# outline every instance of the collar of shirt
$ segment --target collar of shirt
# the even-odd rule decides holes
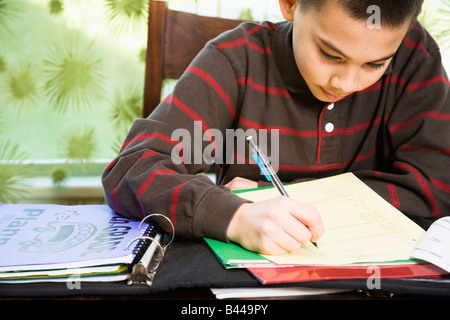
[[[312,94],[308,87],[297,66],[293,52],[292,39],[292,28],[293,24],[290,22],[282,22],[275,31],[272,43],[272,52],[281,75],[289,92],[293,94]]]

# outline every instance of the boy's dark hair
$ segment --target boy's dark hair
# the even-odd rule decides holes
[[[413,23],[421,12],[424,0],[333,0],[335,1],[346,9],[354,18],[364,20],[369,18],[372,13],[367,12],[369,7],[375,5],[380,8],[382,24],[388,27],[399,27],[409,20]],[[296,0],[299,2],[301,10],[307,10],[310,8],[314,8],[319,10],[330,0]]]

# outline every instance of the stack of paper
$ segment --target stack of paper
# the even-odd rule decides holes
[[[65,281],[75,278],[82,281],[118,281],[126,279],[129,272],[128,267],[133,261],[138,249],[139,241],[132,241],[143,235],[149,225],[144,223],[139,231],[139,222],[116,215],[107,205],[91,205],[73,206],[22,204],[1,204],[0,209],[0,283],[10,283],[52,281]]]
[[[212,293],[214,294],[217,299],[236,299],[257,298],[290,297],[307,296],[318,295],[333,294],[351,291],[347,289],[327,289],[319,288],[297,287],[259,287],[255,288],[211,288]]]
[[[342,175],[286,186],[286,191],[292,198],[316,206],[320,213],[325,226],[325,235],[317,242],[318,248],[309,243],[293,253],[276,256],[261,256],[261,260],[254,257],[248,261],[235,260],[236,253],[224,250],[223,245],[206,240],[226,268],[239,267],[247,267],[262,283],[288,282],[330,279],[369,277],[367,271],[369,266],[383,266],[385,276],[394,277],[435,276],[447,273],[443,270],[419,260],[413,260],[411,254],[425,235],[425,231],[377,194],[350,172]],[[242,197],[256,202],[280,196],[275,188],[265,188],[237,194]],[[236,251],[247,251],[234,244],[224,244]]]

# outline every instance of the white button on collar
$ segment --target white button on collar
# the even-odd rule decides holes
[[[326,108],[331,111],[332,109],[333,111],[334,106],[335,106],[334,103],[331,104]]]

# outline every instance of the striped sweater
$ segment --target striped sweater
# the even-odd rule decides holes
[[[105,169],[102,179],[107,203],[118,213],[139,219],[151,213],[159,212],[168,215],[176,227],[177,235],[187,237],[211,237],[226,241],[226,231],[233,214],[244,201],[222,185],[216,185],[201,173],[209,170],[209,162],[192,159],[196,153],[212,146],[219,152],[221,147],[216,144],[231,145],[226,133],[227,129],[254,130],[258,132],[278,132],[278,175],[282,181],[288,183],[330,176],[345,172],[352,172],[393,205],[410,217],[429,221],[450,214],[450,108],[449,81],[442,65],[439,47],[419,23],[409,31],[385,74],[372,86],[331,105],[315,99],[299,72],[294,59],[292,47],[292,25],[289,21],[277,24],[267,23],[257,24],[245,23],[209,42],[179,80],[172,94],[165,98],[148,119],[139,119],[135,121],[116,159]],[[239,154],[236,142],[234,153],[225,162],[224,183],[238,176],[257,181],[263,181],[259,168],[250,158],[248,148]],[[192,139],[183,138],[182,151],[174,134],[178,128],[190,133]],[[184,162],[173,161],[173,151],[183,156]],[[210,132],[222,132],[223,140],[211,137]],[[201,139],[193,138],[200,133],[205,135]],[[268,152],[272,148],[269,138]]]

